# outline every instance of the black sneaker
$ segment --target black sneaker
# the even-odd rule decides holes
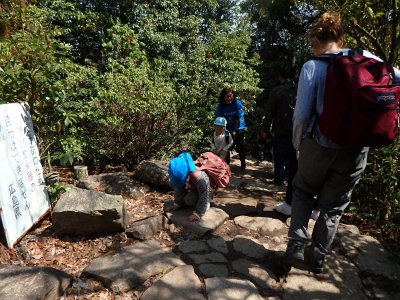
[[[285,254],[282,259],[282,263],[285,270],[288,272],[290,271],[291,267],[301,268],[304,264],[304,243],[297,241],[291,241],[293,242],[289,242],[286,250]]]
[[[312,247],[306,247],[304,250],[304,262],[312,273],[316,274],[320,274],[323,272],[324,258],[320,259],[317,259],[314,254],[314,251]]]

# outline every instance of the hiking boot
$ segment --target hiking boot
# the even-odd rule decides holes
[[[274,210],[278,212],[287,216],[291,216],[291,214],[292,210],[291,205],[288,204],[284,201],[282,201],[275,206]]]
[[[315,252],[312,247],[308,246],[304,249],[304,262],[307,266],[309,270],[310,271],[315,274],[320,274],[323,272],[324,258],[318,259],[316,257],[314,253]]]
[[[304,243],[299,241],[289,241],[286,251],[282,260],[282,263],[284,267],[284,269],[289,270],[292,266],[298,268],[302,268],[299,266],[302,266],[304,261]]]

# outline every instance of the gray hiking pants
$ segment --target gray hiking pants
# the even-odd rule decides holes
[[[312,210],[317,206],[320,211],[320,215],[315,225],[311,238],[314,251],[317,250],[324,257],[329,251],[337,230],[338,225],[343,212],[348,205],[350,201],[352,191],[359,179],[366,166],[368,150],[368,148],[337,149],[327,148],[320,145],[312,138],[307,137],[302,142],[300,149],[300,157],[298,161],[298,169],[293,184],[292,216],[288,236],[290,241],[294,241],[305,242],[307,238],[307,231],[308,223]]]

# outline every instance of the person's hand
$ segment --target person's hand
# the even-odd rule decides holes
[[[296,151],[296,158],[298,161],[300,153],[299,151]]]
[[[199,217],[193,214],[191,214],[188,218],[188,219],[190,222],[199,221],[200,220]]]

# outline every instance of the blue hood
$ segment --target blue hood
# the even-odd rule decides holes
[[[175,189],[182,189],[185,187],[187,176],[196,169],[194,162],[190,154],[186,152],[182,152],[179,156],[172,159],[171,160],[168,167],[169,181],[170,185]]]

